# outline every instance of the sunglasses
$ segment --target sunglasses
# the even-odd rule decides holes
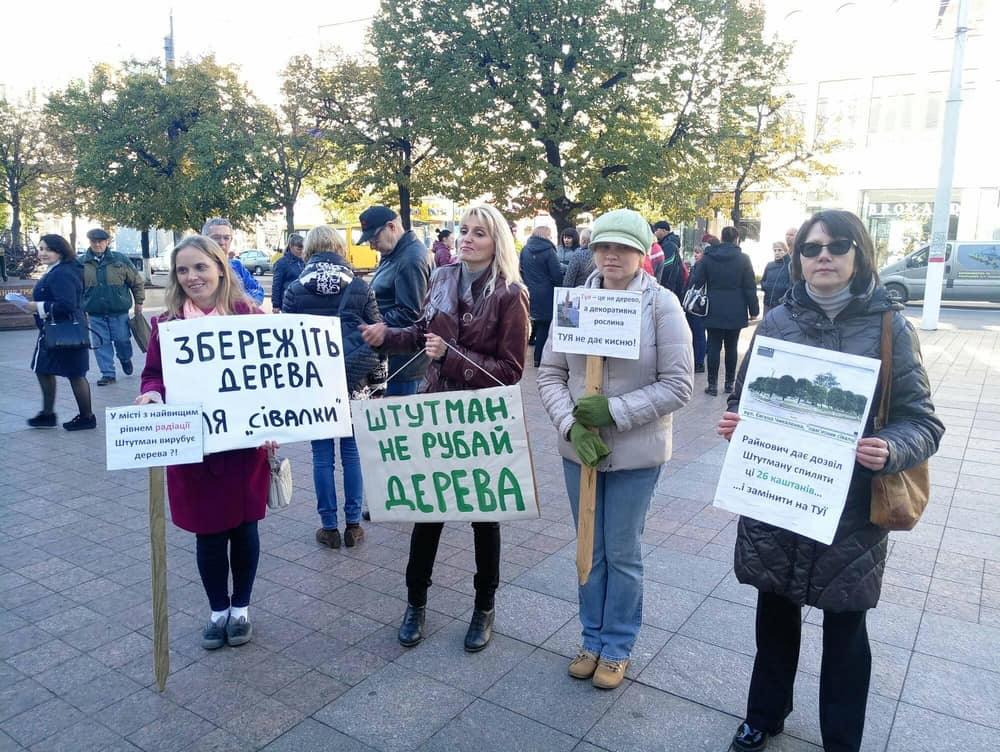
[[[837,256],[846,255],[854,245],[853,241],[846,239],[839,239],[826,244],[811,242],[802,243],[799,248],[799,252],[803,257],[812,258],[819,256],[824,248],[828,249],[832,255]]]

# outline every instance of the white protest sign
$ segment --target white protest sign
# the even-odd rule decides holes
[[[639,358],[642,294],[636,291],[621,291],[590,288],[555,288],[553,304],[552,349],[556,352],[601,356],[635,360]]]
[[[233,449],[258,447],[265,439],[286,443],[352,434],[339,318],[313,315],[272,314],[216,316],[166,322],[159,325],[163,376],[168,404],[198,402],[202,403],[206,454]]]
[[[200,404],[180,405],[149,404],[138,406],[110,407],[105,408],[106,426],[106,461],[108,470],[114,470],[199,463],[203,458],[202,408]]]
[[[757,336],[750,356],[739,408],[741,419],[732,437],[722,469],[714,503],[720,508],[792,531],[825,544],[831,544],[843,510],[855,465],[856,442],[862,437],[879,373],[879,360]]]
[[[505,386],[478,390],[434,393],[405,397],[352,401],[351,406],[371,517],[375,521],[439,522],[449,520],[498,521],[539,517],[539,512],[519,386]]]

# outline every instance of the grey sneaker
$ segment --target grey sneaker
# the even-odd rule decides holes
[[[228,644],[233,647],[245,644],[251,640],[253,629],[252,625],[246,617],[241,617],[238,619],[229,618],[225,631]]]
[[[201,644],[204,649],[209,650],[217,649],[226,644],[226,632],[227,626],[226,622],[222,622],[218,623],[210,619],[203,629]]]

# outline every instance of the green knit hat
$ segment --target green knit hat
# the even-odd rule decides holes
[[[644,255],[648,253],[651,246],[655,239],[648,223],[638,212],[628,209],[618,209],[606,213],[596,219],[593,224],[590,243],[591,247],[599,243],[619,243],[635,249]]]

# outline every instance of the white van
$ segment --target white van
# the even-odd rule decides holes
[[[942,300],[1000,302],[1000,241],[951,241],[946,244],[944,275]],[[881,282],[889,292],[895,295],[903,302],[924,299],[928,260],[929,246],[925,246],[879,271]]]

